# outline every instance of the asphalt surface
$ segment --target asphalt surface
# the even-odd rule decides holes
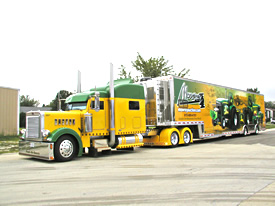
[[[98,159],[85,156],[66,163],[47,162],[13,154],[0,154],[0,205],[126,205],[223,205],[275,205],[275,129],[255,135],[249,135],[245,137],[229,137],[199,141],[189,146],[182,146],[175,148],[138,148],[134,151],[117,151],[110,155],[101,155]]]

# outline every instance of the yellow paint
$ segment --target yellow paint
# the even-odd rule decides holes
[[[104,102],[104,110],[102,110],[96,111],[90,108],[91,102],[92,101],[94,101],[94,98],[90,99],[88,102],[89,109],[88,107],[88,112],[92,114],[93,118],[93,131],[91,136],[103,136],[110,133],[109,132],[108,130],[109,128],[109,99],[107,98],[99,98],[101,99],[99,100]]]
[[[119,145],[115,148],[119,149],[122,149],[136,147],[140,147],[144,145],[144,143],[136,143],[134,144],[129,144],[125,145],[127,144],[123,145]]]
[[[143,133],[146,131],[146,126],[145,105],[145,100],[136,99],[116,98],[115,99],[115,130],[116,135],[119,135]],[[139,110],[130,110],[129,107],[129,101],[138,101],[139,103]]]
[[[179,137],[179,130],[176,128],[165,128],[167,129],[163,129],[160,134],[160,142],[168,143],[166,144],[168,145],[172,145],[171,142],[171,136],[173,132],[176,132],[178,135]]]
[[[75,131],[81,136],[81,134],[78,128],[80,124],[80,119],[81,113],[80,115],[79,111],[70,111],[68,112],[44,112],[44,128],[52,132],[59,128],[69,128]],[[69,123],[70,121],[68,120],[71,120],[71,124]],[[73,123],[74,121],[74,125]]]
[[[191,128],[185,127],[184,128],[180,128],[179,130],[180,138],[179,144],[185,144],[184,139],[184,134],[187,130],[189,132],[190,136],[191,140],[190,138],[190,143],[194,142],[193,141],[193,134],[191,130],[189,129]]]

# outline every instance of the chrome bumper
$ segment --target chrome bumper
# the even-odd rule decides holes
[[[22,155],[31,156],[39,159],[50,160],[54,160],[54,143],[42,142],[30,141],[26,140],[23,140],[19,141],[19,154]]]

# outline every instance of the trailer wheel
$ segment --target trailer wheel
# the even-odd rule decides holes
[[[184,145],[188,145],[192,142],[193,136],[192,131],[189,129],[191,128],[185,127],[183,128],[182,128],[178,131],[180,131],[179,135],[180,133],[180,143],[183,143]]]
[[[171,135],[170,139],[172,146],[177,146],[179,142],[179,136],[177,132],[173,132]]]
[[[191,141],[191,135],[189,131],[187,130],[186,130],[183,135],[184,144],[187,145],[189,145]]]
[[[70,136],[69,135],[65,135],[61,137],[60,137],[55,144],[54,150],[55,158],[56,160],[61,162],[68,161],[72,160],[76,155],[77,153],[75,152],[77,152],[75,140]]]

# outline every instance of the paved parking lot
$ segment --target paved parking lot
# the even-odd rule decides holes
[[[1,154],[0,159],[0,199],[1,205],[116,205],[132,204],[151,205],[157,204],[162,205],[269,205],[275,205],[275,131],[271,130],[257,135],[250,135],[246,137],[231,137],[200,141],[196,141],[193,145],[174,148],[138,148],[134,151],[117,151],[110,155],[103,155],[97,158],[85,157],[78,158],[73,161],[64,163],[47,162],[20,156],[16,154]]]

